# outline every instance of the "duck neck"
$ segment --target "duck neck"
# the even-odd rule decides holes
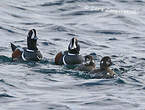
[[[79,54],[80,50],[80,46],[78,44],[77,47],[73,49],[71,49],[69,45],[68,50],[68,52],[72,54]]]
[[[37,50],[39,49],[35,46],[28,46],[28,49],[31,50]]]
[[[95,63],[91,62],[89,64],[85,64],[85,66],[93,66],[95,69]]]
[[[67,51],[71,54],[80,54],[78,53],[80,52],[75,49]]]
[[[99,69],[107,71],[107,70],[111,69],[108,67],[102,67]]]
[[[37,45],[37,40],[27,40],[27,48],[30,50],[38,50]]]

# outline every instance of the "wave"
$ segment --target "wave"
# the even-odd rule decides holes
[[[15,97],[6,93],[0,93],[0,98],[7,98],[5,97],[9,98],[13,98]]]

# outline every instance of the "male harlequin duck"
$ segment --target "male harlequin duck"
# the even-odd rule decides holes
[[[84,64],[82,64],[75,68],[75,70],[84,71],[89,72],[95,69],[96,67],[96,63],[95,65],[94,60],[92,56],[91,55],[87,55],[85,56],[85,60]]]
[[[90,72],[90,74],[95,74],[95,77],[100,78],[113,78],[115,76],[115,72],[109,68],[112,64],[111,59],[110,57],[106,56],[105,58],[104,56],[100,62],[100,69],[95,69]]]
[[[24,48],[18,47],[11,43],[11,48],[13,52],[12,55],[12,60],[15,61],[19,60],[28,61],[40,61],[42,59],[42,55],[38,49],[37,46],[37,39],[38,39],[36,35],[36,31],[37,30],[33,29],[28,32],[27,41],[27,48]]]
[[[60,52],[56,55],[55,60],[55,64],[60,65],[64,65],[62,64],[66,65],[70,65],[81,64],[83,62],[83,58],[82,55],[79,54],[80,50],[80,45],[79,47],[78,40],[76,38],[72,38],[68,47],[68,50],[63,52]]]

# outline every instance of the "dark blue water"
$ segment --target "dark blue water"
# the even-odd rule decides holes
[[[145,35],[145,0],[32,0],[34,1],[26,0],[1,0],[0,3],[0,110],[91,110],[117,110],[115,109],[124,110],[124,109],[131,110],[145,110]],[[112,69],[118,74],[118,77],[111,79],[96,79],[92,76],[85,74],[85,73],[72,70],[64,66],[58,66],[54,65],[54,58],[57,52],[67,49],[68,42],[74,36],[78,37],[81,48],[81,54],[84,55],[92,53],[96,59],[97,68],[101,58],[106,55],[111,56],[113,63]],[[26,38],[28,30],[33,28],[37,29],[39,40],[39,48],[42,52],[44,57],[43,61],[39,62],[11,62],[11,56],[10,41],[17,45],[26,46]]]

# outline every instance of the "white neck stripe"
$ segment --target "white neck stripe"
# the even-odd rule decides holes
[[[63,57],[63,61],[64,65],[67,65],[67,62],[66,64],[64,57],[65,59],[65,54]]]
[[[27,50],[25,51],[34,52],[34,50],[26,49]]]
[[[77,54],[73,54],[68,52],[68,55],[72,56]],[[79,55],[79,54],[78,53],[78,55]]]
[[[26,60],[24,56],[24,51],[22,54],[22,58],[25,62]]]

